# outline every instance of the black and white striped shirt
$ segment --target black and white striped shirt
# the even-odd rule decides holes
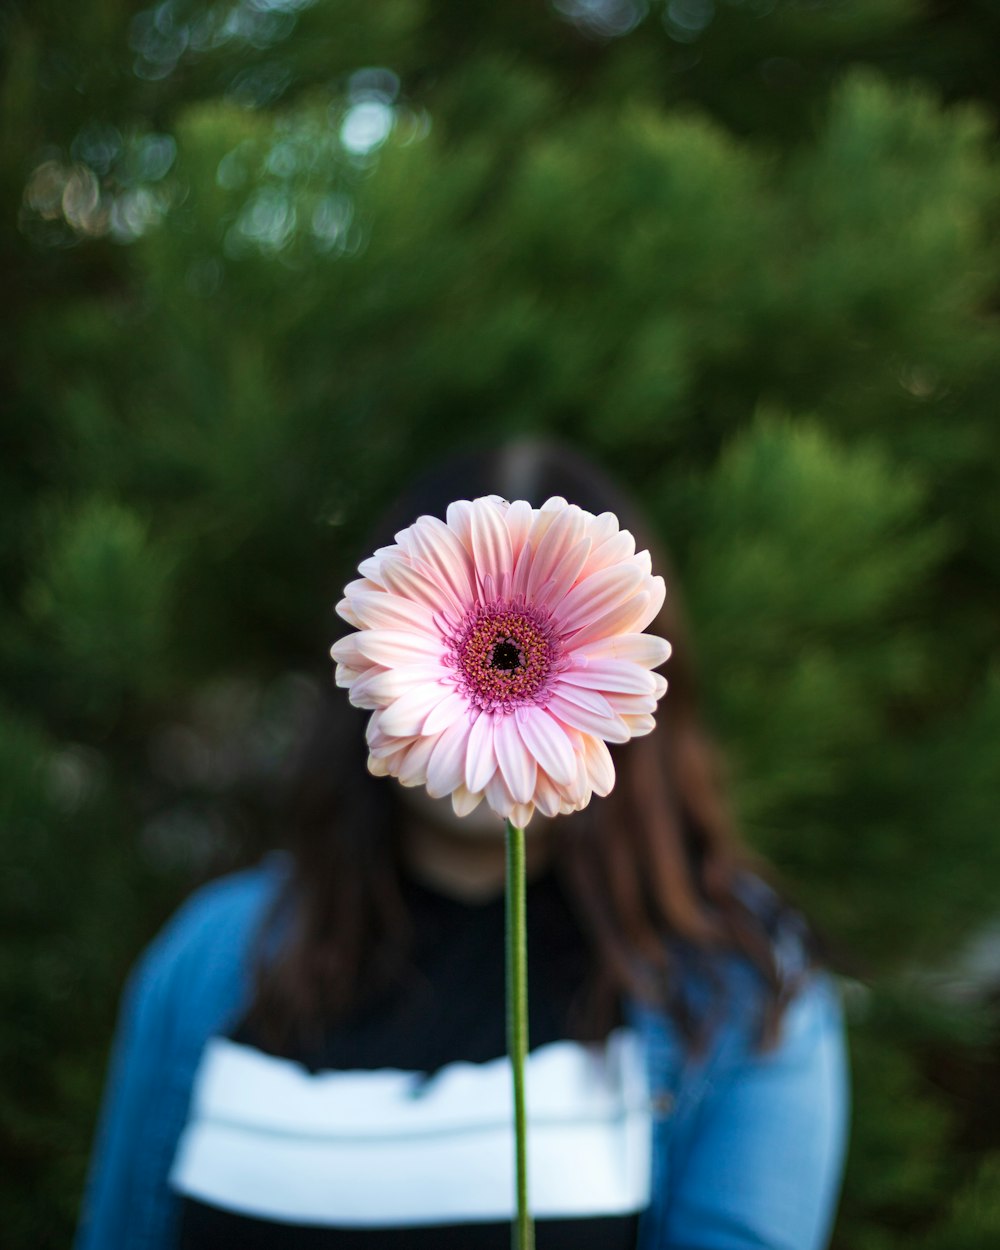
[[[443,1250],[509,1246],[513,1199],[510,1070],[506,1057],[502,896],[478,905],[451,899],[410,881],[406,893],[416,932],[411,972],[394,991],[372,1002],[332,1032],[316,1055],[267,1054],[244,1025],[207,1045],[195,1085],[190,1116],[175,1159],[170,1182],[183,1197],[181,1246],[186,1250],[300,1250]],[[600,1045],[575,1040],[570,1022],[588,967],[583,938],[553,877],[528,886],[530,1051],[526,1071],[529,1130],[529,1191],[539,1250],[633,1250],[640,1213],[649,1202],[650,1148],[649,1102],[637,1038],[619,1027]]]

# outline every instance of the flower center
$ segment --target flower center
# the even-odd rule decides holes
[[[490,662],[493,668],[509,672],[523,665],[524,661],[524,655],[513,639],[506,639],[495,644]]]
[[[475,606],[451,641],[451,662],[470,701],[485,710],[502,711],[535,702],[558,658],[558,645],[547,614],[522,603],[494,602]]]

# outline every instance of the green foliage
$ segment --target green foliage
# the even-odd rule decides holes
[[[0,1065],[7,1077],[0,1085],[0,1158],[4,1179],[5,1238],[14,1246],[61,1245],[75,1219],[97,1090],[106,1062],[109,986],[119,984],[151,917],[165,914],[164,887],[139,859],[130,818],[115,803],[109,757],[92,745],[70,741],[56,742],[31,716],[0,707],[0,997],[5,1005],[0,1038]]]
[[[978,1156],[956,1141],[954,1118],[962,1092],[954,1087],[942,1056],[964,1055],[973,1065],[972,1084],[985,1089],[995,1060],[990,1057],[989,1040],[997,1024],[979,1009],[972,1011],[953,1002],[946,1008],[920,1004],[913,984],[900,981],[875,998],[855,984],[847,998],[852,1017],[853,1126],[851,1152],[835,1247],[886,1250],[890,1247],[917,1245],[924,1249],[953,1247],[985,1249],[994,1243],[995,1197],[988,1188],[997,1166],[994,1153]]]
[[[698,536],[690,555],[690,591],[719,724],[732,744],[739,809],[759,842],[833,932],[881,960],[895,958],[919,944],[938,951],[963,931],[950,913],[929,935],[927,911],[903,912],[887,927],[883,896],[887,874],[910,876],[916,838],[913,823],[925,809],[900,783],[894,760],[907,772],[922,732],[902,723],[921,703],[937,661],[926,595],[953,542],[944,524],[926,518],[926,490],[872,446],[839,447],[817,424],[765,418],[756,421],[729,446],[703,482]],[[965,908],[982,878],[982,864],[955,856],[951,823],[922,821],[927,859],[949,863]],[[829,816],[832,802],[867,826],[864,836],[843,836]],[[877,805],[871,787],[884,783],[891,793],[889,803]],[[989,802],[993,779],[985,776],[975,792]],[[980,895],[987,916],[994,902]]]
[[[950,1212],[951,1218],[945,1227],[934,1229],[917,1243],[921,1250],[981,1250],[995,1243],[1000,1236],[1000,1154],[993,1152],[984,1158],[972,1178],[956,1194],[951,1204]]]
[[[151,694],[166,678],[164,652],[168,626],[170,568],[166,557],[151,547],[145,525],[129,510],[101,499],[90,499],[79,508],[45,519],[47,532],[39,542],[39,565],[25,592],[26,617],[36,627],[68,709],[92,716],[115,709],[124,696],[139,698]]]
[[[18,3],[1,13],[0,250],[7,294],[0,357],[7,392],[0,471],[0,880],[6,941],[0,967],[3,1066],[0,1218],[12,1246],[63,1246],[77,1203],[118,987],[135,953],[194,880],[250,856],[273,836],[263,792],[289,747],[308,688],[295,673],[322,671],[333,604],[369,523],[408,475],[448,450],[527,431],[574,439],[603,459],[640,495],[680,570],[713,722],[730,753],[739,816],[752,842],[868,984],[856,987],[854,1146],[837,1245],[852,1250],[964,1250],[997,1240],[996,1141],[981,1130],[965,1074],[996,1078],[995,1031],[953,1003],[961,949],[996,911],[998,892],[1000,505],[995,397],[1000,386],[996,137],[980,100],[998,101],[986,8],[950,5],[935,15],[908,1],[458,6],[450,0],[296,3],[95,0],[84,6]]]

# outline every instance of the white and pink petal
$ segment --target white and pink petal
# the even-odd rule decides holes
[[[573,640],[568,644],[572,653],[584,656],[588,662],[607,659],[625,661],[650,669],[658,667],[670,657],[672,648],[667,640],[644,633],[625,633],[612,635],[580,644]]]
[[[440,616],[424,603],[385,591],[372,589],[355,591],[347,600],[351,610],[361,623],[359,628],[376,629],[380,628],[399,629],[424,633],[432,637],[441,637]]]
[[[622,742],[627,740],[627,734],[616,712],[606,697],[599,691],[571,685],[556,681],[545,702],[545,708],[563,724],[584,733],[596,735],[610,741]]]
[[[474,793],[469,791],[465,785],[459,785],[452,791],[451,798],[453,810],[457,816],[462,817],[467,816],[478,807],[484,797],[482,792]]]
[[[632,566],[627,564],[600,570],[577,583],[558,606],[554,613],[558,630],[564,637],[600,618],[626,602],[639,590],[642,582],[641,574]]]
[[[447,612],[461,613],[463,606],[448,587],[437,582],[431,577],[414,567],[413,561],[401,554],[382,560],[383,583],[386,590],[403,598],[425,605],[434,613]]]
[[[467,607],[473,602],[475,579],[473,567],[468,553],[455,533],[443,522],[433,516],[425,516],[418,519],[410,531],[411,552],[421,571],[435,579],[440,579],[448,588],[456,602]]]
[[[356,640],[356,648],[367,661],[389,667],[442,661],[444,657],[444,646],[442,640],[421,632],[401,629],[367,629],[353,636]],[[447,672],[441,664],[442,676]]]
[[[483,791],[495,773],[498,766],[493,739],[493,715],[482,710],[471,727],[468,740],[465,781],[469,790],[473,792]]]
[[[526,500],[515,500],[510,506],[505,515],[505,521],[510,537],[513,560],[516,564],[528,538],[534,517],[534,510]]]
[[[447,699],[451,692],[439,683],[430,682],[417,684],[395,699],[383,711],[381,721],[382,731],[391,736],[405,737],[425,733],[425,723],[433,712]]]
[[[530,801],[535,787],[537,772],[537,763],[533,754],[529,751],[517,729],[514,715],[502,715],[494,721],[494,748],[500,771],[515,802],[523,805]]]
[[[570,685],[596,690],[606,695],[611,693],[642,694],[654,693],[657,686],[655,675],[648,670],[630,662],[618,660],[599,660],[583,665],[573,665],[560,674],[560,680],[563,685]]]
[[[432,798],[442,798],[464,786],[468,741],[471,725],[467,718],[455,722],[439,734],[435,740],[427,765],[427,789]]]
[[[435,738],[419,737],[408,747],[400,760],[395,774],[402,785],[406,787],[414,787],[427,784],[427,767],[435,742]]]
[[[363,694],[376,707],[386,707],[393,701],[417,687],[447,683],[448,679],[442,665],[431,663],[410,664],[392,668],[373,665],[357,679],[357,688],[352,692],[357,698]]]
[[[593,792],[602,797],[610,793],[615,783],[615,769],[610,753],[603,740],[590,736],[585,742],[583,753],[587,774],[588,782]]]
[[[569,784],[575,775],[576,767],[572,741],[565,728],[541,707],[523,707],[516,710],[514,717],[517,730],[525,746],[539,765],[557,785]]]

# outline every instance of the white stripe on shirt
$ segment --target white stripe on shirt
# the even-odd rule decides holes
[[[348,1227],[388,1227],[509,1220],[513,1213],[513,1142],[511,1080],[508,1059],[450,1064],[432,1076],[397,1070],[308,1072],[302,1065],[217,1037],[206,1046],[195,1085],[189,1122],[181,1138],[169,1181],[178,1192],[228,1210],[275,1221]],[[537,1219],[629,1214],[647,1207],[650,1194],[650,1134],[649,1101],[639,1040],[629,1029],[618,1029],[603,1048],[562,1041],[537,1048],[526,1059],[530,1207]]]

